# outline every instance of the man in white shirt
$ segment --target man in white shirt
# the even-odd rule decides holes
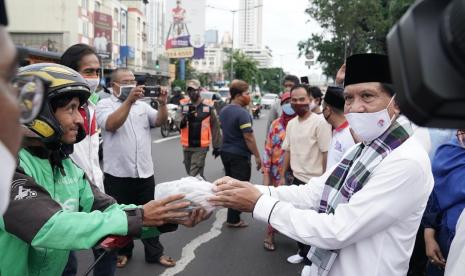
[[[125,68],[119,68],[112,72],[111,80],[113,95],[98,102],[96,110],[97,123],[102,130],[103,138],[103,157],[104,187],[107,194],[113,197],[121,204],[135,204],[142,205],[154,198],[155,182],[151,147],[152,143],[150,129],[160,125],[167,120],[166,91],[158,98],[160,104],[158,111],[143,101],[139,101],[144,95],[143,86],[138,86],[133,73]],[[175,261],[169,257],[163,255],[163,247],[158,238],[142,239],[145,249],[145,258],[148,263],[159,263],[165,266],[175,266]],[[124,267],[132,255],[133,243],[129,245],[119,251],[117,266]]]
[[[433,180],[429,159],[422,145],[413,137],[410,123],[399,115],[400,111],[394,99],[394,91],[392,87],[387,56],[371,54],[349,56],[346,65],[345,90],[345,113],[351,127],[362,142],[354,146],[333,171],[329,170],[321,177],[311,179],[307,185],[272,187],[257,186],[227,178],[220,179],[216,183],[217,195],[209,200],[214,204],[249,212],[253,212],[253,217],[258,220],[270,223],[276,230],[292,238],[312,246],[308,256],[313,263],[302,271],[302,275],[363,276],[406,275],[417,232],[428,198],[433,186]]]
[[[281,178],[280,185],[284,185],[286,172],[291,168],[293,175],[292,185],[302,185],[308,182],[311,178],[321,176],[326,169],[327,155],[331,139],[331,126],[327,124],[323,117],[317,114],[312,112],[312,104],[315,105],[309,86],[305,84],[295,85],[291,90],[291,105],[297,116],[289,121],[286,130],[286,135],[281,149],[285,150],[283,167],[280,173]],[[303,261],[309,265],[310,263],[306,257],[310,247],[306,244],[297,241],[298,247],[298,253],[287,258],[288,262],[296,264]]]
[[[344,115],[344,102],[343,89],[339,87],[329,86],[326,91],[323,102],[323,108],[322,113],[325,119],[332,127],[332,137],[327,160],[326,168],[329,169],[338,164],[341,160],[345,152],[355,144],[355,141],[350,130],[350,127]]]

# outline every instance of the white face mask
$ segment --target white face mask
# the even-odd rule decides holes
[[[392,122],[392,118],[389,116],[388,109],[394,98],[392,96],[391,100],[386,108],[380,111],[371,113],[349,113],[344,115],[349,123],[350,127],[360,139],[364,142],[370,142],[381,136],[390,126]]]
[[[132,90],[133,89],[137,86],[133,85],[121,85],[116,84],[118,87],[119,85],[119,93],[114,93],[117,95],[114,95],[122,101],[125,101],[129,95]]]
[[[95,92],[100,82],[100,78],[85,78],[90,88],[90,92],[93,93]]]

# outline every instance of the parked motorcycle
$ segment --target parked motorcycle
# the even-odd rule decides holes
[[[166,123],[162,124],[160,128],[162,137],[167,137],[172,132],[180,132],[179,125],[176,121],[176,115],[177,111],[180,107],[178,105],[172,104],[167,104],[168,114],[168,118]]]
[[[259,119],[260,118],[261,110],[261,105],[257,103],[254,103],[251,109],[253,118],[255,119]]]

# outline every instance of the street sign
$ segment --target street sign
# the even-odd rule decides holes
[[[305,54],[306,59],[310,60],[314,59],[314,52],[310,50]]]
[[[314,61],[312,60],[309,60],[305,61],[305,63],[306,66],[310,66],[314,65]]]

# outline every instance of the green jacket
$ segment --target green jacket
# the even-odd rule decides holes
[[[109,235],[127,235],[137,237],[151,237],[159,235],[160,231],[156,228],[142,228],[142,210],[134,205],[120,205],[111,197],[99,191],[97,187],[87,181],[83,172],[68,158],[61,160],[53,166],[48,158],[31,150],[21,149],[19,156],[19,167],[23,170],[15,174],[11,188],[11,201],[8,209],[0,221],[0,246],[1,250],[0,265],[0,275],[11,276],[44,275],[48,276],[61,275],[67,261],[70,250],[88,249],[99,243],[101,239]]]

